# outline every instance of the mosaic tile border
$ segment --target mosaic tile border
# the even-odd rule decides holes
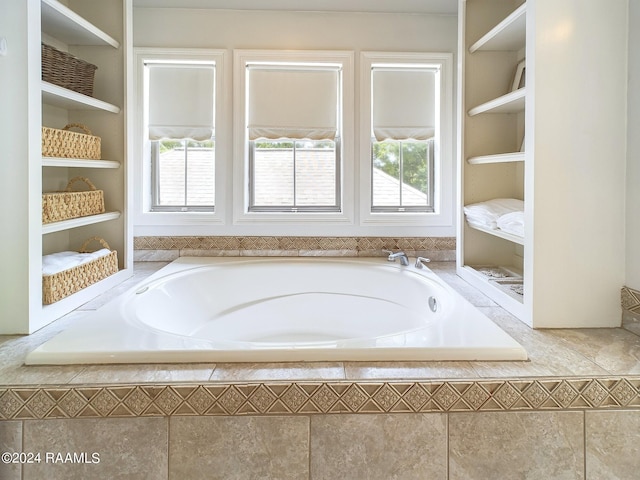
[[[181,254],[192,255],[200,251],[210,255],[285,255],[292,256],[311,255],[380,256],[383,250],[402,250],[412,255],[430,252],[450,254],[446,259],[453,260],[455,257],[456,241],[455,237],[334,237],[264,236],[140,236],[134,238],[134,251],[177,251]],[[436,260],[446,260],[442,256]]]
[[[364,382],[272,382],[237,384],[154,384],[103,386],[6,387],[0,389],[0,420],[32,419],[220,415],[228,416],[255,415],[360,413],[403,413],[517,411],[545,411],[623,408],[640,409],[640,377],[522,379],[466,381]]]
[[[623,309],[632,313],[640,314],[640,291],[632,289],[628,287],[623,287],[621,293],[621,300]]]

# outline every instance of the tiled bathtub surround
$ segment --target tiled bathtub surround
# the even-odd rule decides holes
[[[640,291],[625,287],[622,290],[621,295],[623,314],[623,327],[628,330],[640,335]]]
[[[496,463],[502,465],[499,478],[521,478],[565,480],[584,479],[584,414],[580,412],[565,412],[547,413],[532,412],[513,415],[495,414],[472,415],[466,414],[451,415],[450,420],[449,452],[450,472],[449,479],[454,480],[485,479],[496,478]],[[502,423],[502,427],[498,432],[495,428]],[[511,459],[508,465],[503,461]]]
[[[632,289],[627,287],[623,287],[621,294],[622,308],[632,313],[640,314],[640,291]]]
[[[181,256],[352,256],[383,256],[383,250],[402,250],[410,256],[424,256],[436,261],[455,261],[456,242],[454,237],[427,237],[423,238],[381,237],[256,237],[215,236],[196,237],[164,236],[166,237],[134,237],[134,260],[139,261],[171,261]]]
[[[301,480],[348,479],[386,480],[391,479],[470,480],[507,479],[636,480],[640,462],[639,438],[640,410],[599,411],[440,413],[240,416],[188,416],[8,421],[0,424],[0,445],[5,452],[63,453],[99,454],[99,463],[65,463],[0,464],[0,475],[3,480],[131,479],[218,479],[223,480],[261,478]]]

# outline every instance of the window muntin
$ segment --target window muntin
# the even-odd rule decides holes
[[[160,140],[151,142],[152,174],[154,187],[152,193],[152,211],[213,211],[215,202],[215,144],[214,140],[199,142],[191,140]]]

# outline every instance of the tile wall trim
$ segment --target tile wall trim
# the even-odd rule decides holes
[[[629,312],[633,314],[640,315],[640,291],[636,290],[630,288],[626,286],[622,288],[621,295],[622,309]]]
[[[597,410],[622,408],[627,409],[640,409],[640,376],[564,378],[557,377],[529,379],[522,378],[472,381],[462,380],[440,381],[328,381],[161,384],[11,387],[0,387],[0,420],[185,416],[301,415],[347,413],[402,413]]]
[[[382,250],[403,250],[409,255],[432,256],[434,261],[455,261],[456,237],[324,237],[276,236],[140,236],[134,238],[134,260],[139,261],[172,260],[180,256],[204,255],[211,256],[314,256],[383,256]]]

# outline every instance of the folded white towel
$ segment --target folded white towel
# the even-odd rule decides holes
[[[60,252],[43,256],[42,261],[42,275],[51,275],[94,260],[111,253],[111,250],[104,248],[94,252],[88,253],[82,253],[71,251]]]
[[[524,210],[524,203],[522,200],[507,198],[498,198],[495,199],[468,205],[464,207],[464,212],[468,222],[473,225],[478,225],[487,228],[494,229],[498,229],[497,221],[499,217],[506,214]]]
[[[505,232],[522,237],[524,237],[524,212],[520,211],[516,211],[518,212],[513,212],[500,216],[497,221],[497,225],[499,229]]]

